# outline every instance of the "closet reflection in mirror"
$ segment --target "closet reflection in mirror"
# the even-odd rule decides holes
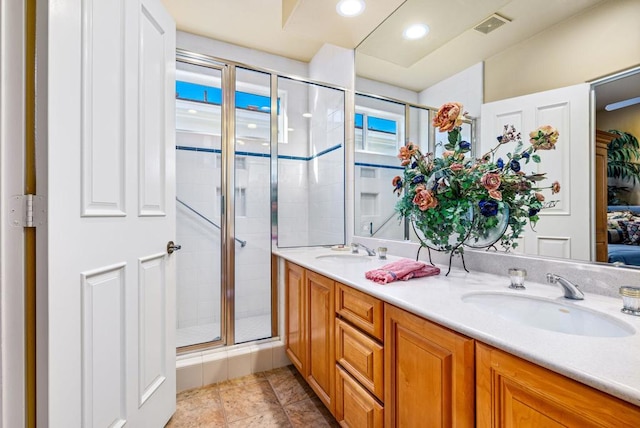
[[[431,124],[431,116],[437,109],[361,94],[357,94],[355,98],[355,221],[355,235],[385,239],[400,240],[408,239],[418,240],[413,231],[398,215],[395,208],[398,197],[393,191],[392,179],[403,174],[403,169],[397,156],[400,148],[409,141],[419,146],[426,152],[431,152],[440,157],[444,149],[441,142],[446,142],[447,134],[438,132]],[[472,120],[462,124],[463,139],[472,142]]]
[[[527,254],[592,261],[603,260],[596,252],[596,235],[603,233],[595,224],[601,208],[596,209],[595,146],[595,130],[618,129],[640,137],[640,105],[606,113],[598,108],[599,100],[606,95],[609,85],[595,85],[604,76],[613,76],[621,71],[637,70],[640,65],[640,28],[636,22],[640,12],[640,3],[636,0],[586,0],[578,2],[534,2],[518,0],[474,4],[447,8],[448,19],[430,3],[417,0],[408,0],[356,49],[356,90],[418,105],[438,106],[447,101],[459,101],[478,120],[478,146],[489,144],[485,140],[495,138],[497,124],[482,116],[486,103],[501,102],[582,84],[588,87],[581,99],[580,118],[552,124],[560,130],[560,143],[570,147],[567,153],[554,155],[561,174],[562,192],[557,196],[562,199],[556,210],[545,212],[539,223],[551,226],[557,221],[576,215],[585,220],[579,231],[556,226],[556,235],[527,236],[519,250]],[[438,37],[438,23],[425,22],[431,27],[430,35],[418,44],[392,39],[402,32],[403,16],[438,20],[447,23],[448,37]],[[474,30],[475,24],[462,21],[472,15],[478,23],[495,12],[509,21],[488,35]],[[530,112],[536,121],[546,120],[553,108],[549,106]],[[640,85],[630,84],[622,94],[625,99],[640,96]],[[523,121],[514,124],[525,136],[540,124]],[[356,233],[368,235],[366,219],[356,217]],[[571,160],[578,152],[584,158],[579,165],[564,166],[559,159]],[[576,169],[585,170],[585,177],[570,179]],[[513,105],[509,111],[517,116],[525,107]],[[432,134],[428,143],[432,144],[440,138]],[[390,184],[379,191],[391,193]],[[585,202],[574,206],[574,198]],[[582,128],[579,133],[574,129],[580,122]],[[356,171],[356,188],[361,179]],[[563,114],[557,114],[557,120],[564,120]],[[356,199],[356,212],[361,201]],[[413,140],[409,131],[406,140]]]

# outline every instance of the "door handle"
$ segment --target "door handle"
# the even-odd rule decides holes
[[[174,241],[169,241],[167,244],[167,253],[170,254],[171,254],[181,249],[181,245],[178,245],[173,242]]]

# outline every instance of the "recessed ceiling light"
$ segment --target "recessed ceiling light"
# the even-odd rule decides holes
[[[193,109],[189,109],[188,112],[189,113],[193,114],[197,114],[197,110]]]
[[[364,10],[366,6],[364,0],[341,0],[337,3],[336,8],[337,12],[342,16],[348,17],[352,17],[360,15]]]
[[[239,145],[243,145],[245,144],[244,141],[240,140],[236,140],[236,143]]]
[[[270,144],[266,142],[264,142],[263,141],[262,146],[269,146]]]
[[[290,132],[294,131],[294,128],[287,128],[287,131]]]
[[[306,118],[311,118],[312,116],[312,114],[310,113],[303,113],[302,116]]]
[[[623,108],[640,103],[640,97],[637,97],[633,98],[614,103],[609,104],[605,106],[605,110],[608,111],[613,111],[618,109]]]
[[[257,127],[257,125],[253,123],[250,123],[246,126],[250,129],[256,129]]]
[[[415,24],[406,28],[403,33],[403,38],[410,40],[414,40],[422,38],[426,36],[429,32],[429,27],[424,24]]]

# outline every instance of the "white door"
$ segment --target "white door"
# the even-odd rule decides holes
[[[485,153],[496,144],[496,137],[502,134],[504,124],[512,124],[521,133],[525,147],[528,143],[528,134],[542,125],[552,125],[558,129],[560,136],[555,150],[537,152],[543,160],[538,164],[530,163],[522,168],[526,172],[547,172],[547,179],[541,183],[547,186],[557,180],[561,185],[561,193],[553,195],[547,190],[543,192],[547,201],[558,200],[556,207],[544,209],[539,213],[540,220],[533,231],[528,226],[519,250],[527,254],[586,260],[591,260],[592,225],[591,204],[592,184],[590,178],[591,160],[594,156],[591,147],[589,121],[589,84],[581,84],[572,86],[484,104],[481,110],[481,153]],[[495,156],[503,156],[513,147],[506,145]]]
[[[47,12],[47,26],[41,21],[38,27],[40,42],[45,39],[46,56],[40,55],[38,72],[46,74],[45,82],[39,79],[39,103],[46,102],[46,109],[40,109],[39,123],[47,122],[39,137],[40,159],[39,194],[46,193],[48,204],[48,225],[37,233],[46,231],[47,245],[37,256],[46,258],[46,273],[38,278],[41,293],[46,293],[46,308],[40,308],[39,323],[41,339],[38,343],[38,426],[59,428],[122,427],[163,427],[175,410],[175,256],[167,255],[167,243],[175,238],[175,171],[174,114],[175,24],[158,0],[58,0],[39,3]]]

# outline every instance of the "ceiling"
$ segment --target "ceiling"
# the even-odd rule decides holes
[[[161,0],[175,19],[178,29],[218,40],[306,62],[310,61],[324,43],[329,43],[346,48],[353,49],[405,0],[366,0],[366,7],[363,14],[355,18],[342,17],[336,13],[336,0]]]
[[[305,62],[309,62],[325,42],[350,49],[356,49],[356,72],[360,76],[416,91],[420,91],[499,52],[606,0],[448,0],[445,8],[442,1],[428,0],[366,0],[366,11],[357,18],[346,18],[338,15],[335,10],[336,0],[161,0],[176,21],[179,30]],[[598,111],[605,104],[625,98],[629,87],[640,88],[640,74],[636,74],[633,86],[628,85],[629,80],[609,83],[598,88]],[[418,22],[428,23],[431,31],[426,38],[416,41],[403,40],[401,34],[406,25]],[[480,33],[472,28],[495,13],[511,21],[488,34]]]

